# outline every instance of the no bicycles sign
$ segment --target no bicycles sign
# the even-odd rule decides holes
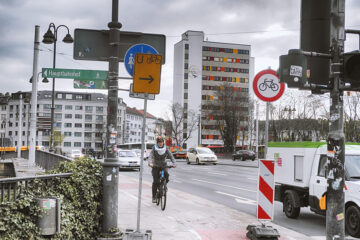
[[[282,95],[285,89],[285,84],[279,82],[279,79],[274,70],[268,69],[269,70],[264,70],[259,72],[255,77],[253,83],[253,89],[256,96],[263,101],[268,102],[272,102],[278,100]]]

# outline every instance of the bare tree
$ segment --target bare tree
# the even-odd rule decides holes
[[[194,111],[183,108],[179,103],[174,103],[176,104],[172,104],[171,108],[172,126],[171,130],[172,134],[174,140],[178,146],[183,146],[186,141],[190,138],[198,123],[198,117]]]
[[[246,131],[246,121],[248,118],[249,113],[248,110],[248,93],[240,92],[238,88],[234,88],[234,86],[226,82],[221,85],[216,87],[215,91],[215,95],[214,99],[210,99],[209,103],[205,110],[203,107],[203,116],[205,116],[208,123],[214,122],[217,130],[218,130],[224,143],[224,147],[226,152],[231,152],[235,150],[235,148],[239,131],[242,130]],[[245,134],[242,135],[245,137]]]

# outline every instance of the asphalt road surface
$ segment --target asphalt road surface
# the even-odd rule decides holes
[[[169,191],[173,188],[219,203],[240,211],[256,216],[257,192],[257,184],[258,168],[252,167],[221,165],[188,165],[183,161],[177,161],[177,169],[170,169],[170,174]],[[274,212],[274,223],[312,237],[322,239],[326,236],[326,222],[325,217],[313,213],[307,208],[302,208],[298,219],[288,219],[282,211],[282,204],[276,201]],[[151,168],[147,166],[147,162],[145,160],[143,179],[150,182],[152,181]],[[139,171],[121,171],[121,174],[125,174],[131,176],[138,177]]]

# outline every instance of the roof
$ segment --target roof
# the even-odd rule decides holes
[[[141,116],[143,116],[144,112],[143,110],[139,110],[134,107],[133,108],[127,107],[126,109],[126,113],[129,114]],[[156,117],[149,113],[146,113],[146,117],[148,118],[157,119]]]
[[[146,117],[149,118],[158,119],[156,117],[149,113],[146,113]],[[144,111],[143,110],[139,110],[137,111],[141,113],[142,116],[144,113]]]

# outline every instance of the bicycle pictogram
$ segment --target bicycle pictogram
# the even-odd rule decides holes
[[[275,92],[279,90],[279,85],[273,82],[274,81],[273,79],[269,79],[265,78],[263,84],[262,82],[259,86],[259,88],[261,91],[265,91],[268,87],[269,88],[273,91]]]

